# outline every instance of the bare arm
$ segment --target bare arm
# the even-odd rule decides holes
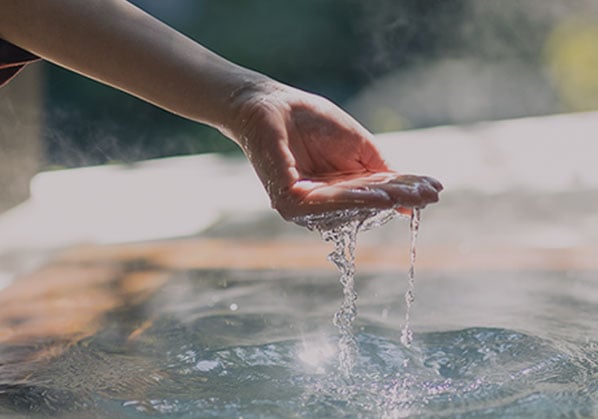
[[[47,60],[86,76],[120,89],[179,115],[220,128],[225,128],[230,124],[231,112],[231,99],[243,88],[258,83],[269,82],[265,76],[233,64],[154,18],[126,1],[120,0],[3,0],[0,16],[0,37],[36,54]]]
[[[401,176],[389,169],[373,143],[371,134],[352,118],[324,98],[295,89],[227,61],[147,14],[124,0],[2,0],[2,12],[0,16],[0,37],[59,65],[127,92],[174,113],[217,128],[239,144],[249,159],[269,194],[273,206],[287,219],[303,214],[358,207],[390,208],[395,207],[422,207],[437,200],[442,186],[432,178],[415,176]]]

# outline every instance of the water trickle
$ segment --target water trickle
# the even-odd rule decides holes
[[[411,307],[415,299],[414,289],[415,285],[415,271],[416,249],[416,243],[419,229],[420,219],[420,209],[415,208],[412,212],[410,223],[410,267],[408,273],[408,287],[404,297],[406,305],[405,314],[405,321],[401,336],[401,341],[405,346],[409,347],[413,340],[413,333],[410,327],[410,317]]]
[[[357,296],[354,285],[356,235],[359,227],[359,221],[353,221],[330,230],[320,231],[323,239],[334,244],[334,250],[328,255],[328,259],[335,265],[341,274],[340,282],[343,287],[343,302],[333,318],[333,323],[338,329],[340,334],[338,346],[339,350],[339,367],[343,376],[349,378],[357,356],[358,348],[352,328],[357,314],[356,304]]]
[[[345,379],[349,379],[358,354],[358,346],[353,330],[353,323],[357,315],[357,308],[356,304],[357,296],[354,279],[355,273],[355,253],[357,233],[364,230],[368,230],[382,225],[398,214],[395,210],[352,209],[336,211],[323,214],[305,216],[294,219],[295,222],[312,230],[318,231],[326,242],[334,243],[334,250],[328,255],[328,259],[335,265],[341,274],[340,282],[343,287],[343,302],[333,318],[333,324],[338,328],[340,336],[338,345],[339,351],[339,369]]]

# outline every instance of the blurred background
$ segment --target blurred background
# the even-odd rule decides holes
[[[136,5],[230,60],[336,102],[377,135],[375,141],[390,164],[402,172],[433,175],[446,185],[439,203],[425,209],[418,240],[416,332],[476,326],[508,327],[545,336],[573,336],[550,352],[527,338],[511,352],[499,328],[488,334],[500,347],[466,332],[447,347],[448,365],[435,353],[430,362],[449,372],[431,388],[443,409],[450,386],[492,406],[501,406],[482,392],[491,388],[515,403],[550,399],[549,409],[596,405],[596,327],[598,248],[598,0],[132,0]],[[165,409],[178,409],[179,388],[197,398],[196,385],[233,394],[225,381],[205,381],[209,370],[199,368],[205,353],[233,341],[244,351],[260,339],[275,343],[250,360],[266,359],[246,376],[266,377],[276,342],[290,342],[291,315],[317,322],[340,291],[329,287],[337,276],[325,255],[331,250],[313,233],[283,220],[270,208],[265,192],[238,148],[215,130],[175,116],[142,101],[47,63],[33,63],[0,92],[0,356],[1,373],[0,416],[4,405],[36,411],[36,403],[51,412],[78,399],[71,395],[118,394],[129,387],[136,389],[125,400],[141,400],[144,387],[160,386],[149,400],[176,397]],[[390,272],[358,282],[360,318],[367,312],[391,330],[398,326],[410,239],[407,223],[393,223],[359,236],[357,272]],[[537,388],[513,375],[496,375],[496,379],[524,383],[523,393],[476,378],[478,361],[511,374],[496,362],[511,353],[522,375],[537,381]],[[162,377],[150,372],[162,363],[134,360],[136,352],[178,357],[185,379],[172,388],[171,363]],[[253,403],[256,387],[243,376]],[[578,391],[569,402],[557,396]],[[458,370],[476,383],[460,381]],[[186,375],[195,362],[198,375]],[[320,269],[329,269],[331,276],[320,277]],[[465,405],[456,398],[459,415]],[[282,375],[269,382],[279,386]]]
[[[271,0],[178,0],[174,1],[134,0],[135,4],[232,61],[265,73],[286,83],[321,94],[344,106],[369,129],[376,133],[441,125],[597,109],[598,103],[598,2],[591,0],[503,0],[499,2],[468,0],[304,0],[296,2],[282,2]],[[69,167],[214,151],[237,152],[236,146],[212,129],[179,118],[127,95],[49,64],[44,64],[41,73],[42,138],[43,152],[42,167],[60,166]]]
[[[284,82],[326,96],[343,107],[374,133],[398,132],[444,125],[467,125],[487,121],[598,110],[598,2],[591,0],[503,0],[495,2],[474,0],[306,0],[291,2],[268,0],[134,0],[135,4],[230,60],[262,72]],[[130,96],[45,62],[32,65],[0,93],[0,212],[28,198],[30,178],[40,171],[105,164],[128,163],[154,158],[212,152],[240,155],[238,148],[214,129],[184,120]]]

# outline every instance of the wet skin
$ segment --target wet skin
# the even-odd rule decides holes
[[[70,0],[39,2],[3,0],[0,18],[0,37],[49,61],[126,92],[180,116],[215,127],[240,145],[250,160],[269,195],[273,207],[286,219],[304,215],[351,208],[400,208],[405,211],[437,201],[442,185],[432,178],[400,175],[387,166],[372,141],[372,135],[351,117],[326,99],[285,85],[257,72],[238,66],[217,55],[124,0]]]
[[[402,175],[390,169],[373,143],[373,136],[351,117],[331,102],[321,97],[279,84],[268,84],[242,98],[239,113],[241,121],[233,136],[243,148],[270,196],[272,206],[287,220],[298,216],[352,208],[374,208],[378,209],[397,208],[404,213],[410,213],[410,208],[422,208],[431,203],[437,202],[439,193],[443,188],[440,182],[428,176]]]

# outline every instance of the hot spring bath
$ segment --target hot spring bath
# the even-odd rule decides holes
[[[227,247],[225,242],[214,240],[74,249],[31,277],[4,291],[1,404],[5,417],[34,414],[73,417],[340,417],[424,417],[431,416],[494,417],[593,416],[597,414],[598,380],[598,284],[595,271],[505,270],[505,264],[494,269],[436,272],[424,269],[417,275],[417,302],[412,313],[413,345],[407,349],[400,341],[404,317],[405,272],[357,269],[358,315],[355,326],[358,349],[357,362],[348,380],[338,373],[337,344],[338,334],[330,319],[340,304],[341,292],[337,274],[327,269],[228,269],[202,268],[184,255],[209,252],[210,245]],[[297,246],[291,250],[306,263],[323,249],[297,254]],[[254,262],[262,257],[264,245],[251,246]],[[243,247],[229,243],[229,257]],[[283,259],[284,245],[278,246]]]
[[[437,175],[448,186],[441,203],[423,211],[416,269],[416,300],[411,313],[413,344],[408,348],[401,343],[409,262],[409,224],[395,221],[358,239],[356,284],[358,313],[354,329],[359,351],[349,378],[338,373],[338,330],[331,322],[343,299],[337,273],[325,257],[333,249],[322,242],[316,233],[293,230],[268,209],[249,167],[213,158],[152,162],[136,168],[96,168],[40,176],[33,185],[33,198],[22,210],[0,218],[1,247],[75,244],[91,236],[102,242],[139,240],[136,244],[74,246],[49,255],[47,264],[21,276],[0,292],[0,406],[3,417],[50,415],[65,417],[245,417],[598,417],[598,231],[595,156],[595,141],[584,133],[596,132],[595,115],[580,115],[507,122],[465,129],[454,127],[391,135],[380,140],[386,155],[397,156],[396,167]],[[208,188],[200,201],[189,191],[189,179],[208,179],[219,178],[218,187]],[[583,151],[591,165],[569,157],[572,148]],[[465,153],[459,162],[443,159],[454,149]],[[167,232],[173,237],[188,236],[188,240],[154,240]],[[1,268],[11,264],[11,253],[0,253]],[[528,162],[542,158],[543,172]],[[435,160],[426,152],[439,149]]]

